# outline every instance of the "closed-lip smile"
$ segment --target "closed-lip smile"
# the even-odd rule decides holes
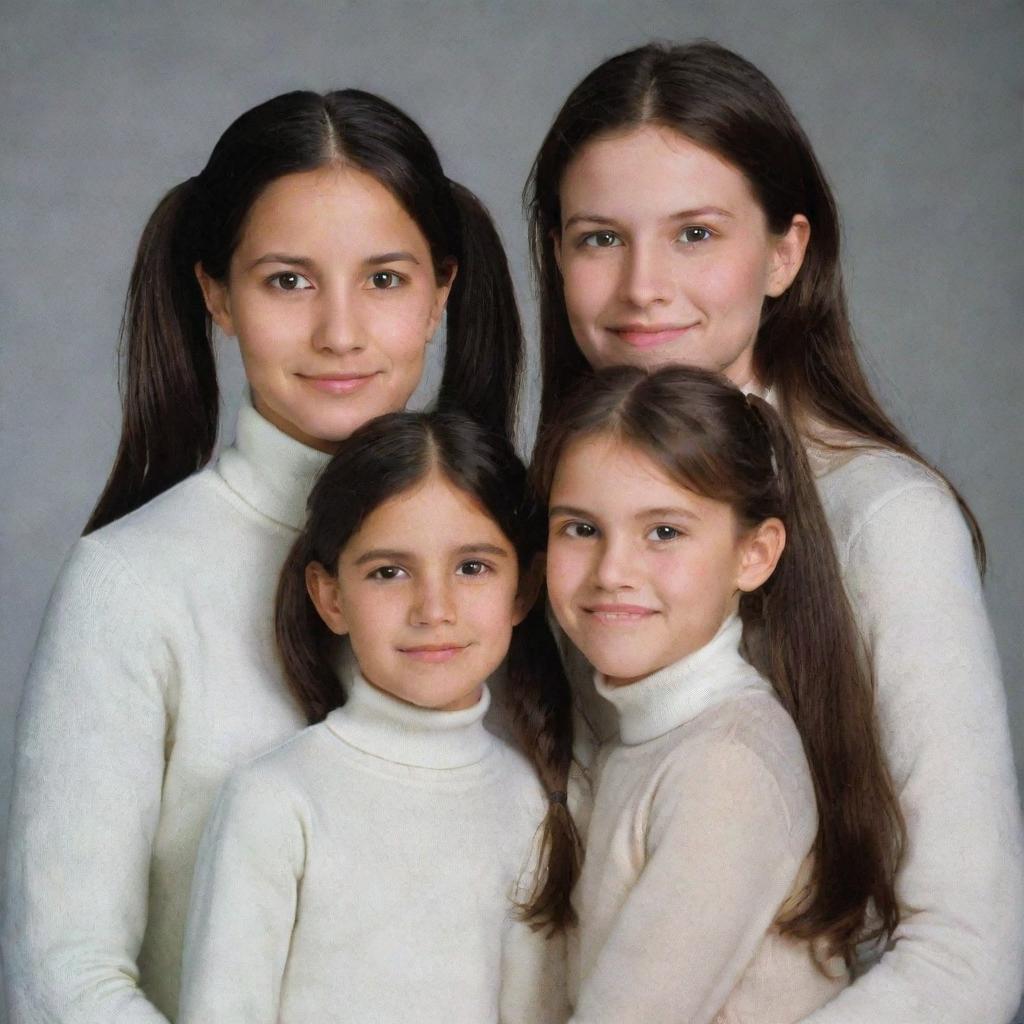
[[[431,662],[444,662],[455,657],[467,648],[469,644],[443,643],[441,644],[427,644],[402,647],[397,648],[401,653],[420,661]]]
[[[687,324],[654,324],[628,323],[610,327],[609,330],[625,343],[635,348],[645,348],[657,346],[677,339],[698,324],[696,322]]]
[[[353,372],[327,373],[323,374],[298,374],[300,378],[313,387],[319,390],[337,394],[344,394],[358,389],[366,384],[377,375],[377,370],[365,373]]]
[[[585,612],[604,624],[621,623],[634,623],[646,619],[658,613],[654,609],[639,605],[620,603],[601,603],[584,607]]]

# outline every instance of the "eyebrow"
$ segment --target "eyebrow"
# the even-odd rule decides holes
[[[695,513],[686,509],[678,507],[658,507],[639,510],[633,517],[638,520],[663,517],[675,517],[694,520],[698,520],[699,516]],[[549,519],[558,516],[567,516],[588,519],[593,519],[597,518],[594,513],[574,507],[560,505],[549,508]]]
[[[250,262],[248,269],[264,264],[277,263],[309,268],[313,266],[315,261],[307,257],[281,252],[269,252]],[[396,262],[410,262],[419,266],[419,261],[412,253],[405,251],[391,251],[367,257],[363,262],[368,266],[378,266]]]
[[[357,558],[353,564],[357,566],[378,560],[404,562],[415,561],[418,556],[412,552],[394,549],[371,549]],[[507,559],[511,553],[505,548],[487,543],[472,543],[458,547],[454,553],[460,556],[478,554],[486,554]]]
[[[714,217],[733,219],[734,215],[724,209],[712,206],[706,206],[676,212],[670,215],[667,219],[674,221],[682,221]],[[562,231],[568,230],[571,226],[581,223],[603,224],[614,225],[618,223],[616,219],[602,214],[590,212],[582,212],[575,214],[566,221]]]

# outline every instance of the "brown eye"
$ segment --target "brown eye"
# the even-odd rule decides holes
[[[295,272],[283,272],[273,275],[269,280],[272,286],[283,291],[290,291],[305,290],[313,286],[306,277]]]
[[[370,280],[374,289],[381,290],[396,288],[402,283],[401,277],[393,271],[378,271],[372,275]]]
[[[698,226],[687,226],[680,234],[679,238],[684,242],[692,244],[706,241],[712,237],[710,230],[704,227]]]

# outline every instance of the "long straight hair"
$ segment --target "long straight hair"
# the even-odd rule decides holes
[[[472,498],[497,525],[515,549],[522,578],[546,545],[546,520],[529,487],[525,469],[507,438],[460,413],[393,413],[364,424],[343,443],[314,486],[308,499],[308,518],[285,563],[278,586],[275,615],[276,636],[289,686],[310,723],[318,722],[346,699],[334,667],[335,639],[313,605],[306,588],[305,568],[314,561],[334,573],[346,544],[376,507],[411,490],[433,471]],[[535,889],[524,907],[526,919],[535,925],[562,928],[575,919],[568,897],[580,867],[580,843],[566,800],[573,739],[570,690],[545,615],[543,594],[513,632],[508,656],[506,694],[519,747],[532,764],[550,800],[542,832],[542,863]]]
[[[522,348],[521,325],[505,253],[489,214],[470,191],[447,178],[428,138],[413,120],[381,97],[352,89],[323,94],[299,90],[276,97],[244,113],[224,132],[201,173],[174,187],[160,202],[145,227],[131,275],[121,330],[123,426],[113,470],[84,531],[90,532],[136,508],[208,463],[218,435],[218,388],[210,322],[194,269],[199,263],[210,277],[223,282],[252,204],[275,179],[335,163],[350,165],[371,175],[389,190],[426,236],[438,281],[446,279],[452,260],[459,266],[447,304],[447,346],[438,407],[463,409],[510,436],[514,429]]]
[[[539,439],[533,471],[542,493],[549,493],[559,459],[569,444],[591,437],[612,437],[644,454],[679,485],[731,507],[742,530],[776,516],[786,527],[786,543],[774,573],[758,590],[740,597],[744,656],[770,681],[801,735],[814,783],[819,823],[814,846],[813,872],[806,898],[780,923],[784,932],[804,939],[823,939],[831,955],[840,954],[851,963],[856,943],[869,936],[869,908],[877,913],[880,933],[891,935],[900,919],[894,881],[905,839],[903,819],[881,750],[874,708],[874,688],[842,582],[830,532],[799,437],[765,401],[744,394],[716,374],[694,368],[668,367],[651,374],[633,366],[603,370],[579,383]]]
[[[889,418],[874,395],[859,360],[848,313],[840,261],[840,229],[837,205],[810,143],[784,98],[760,70],[732,51],[707,41],[675,46],[652,43],[611,58],[590,72],[569,95],[540,148],[523,195],[529,215],[532,258],[539,291],[542,350],[541,429],[556,414],[564,396],[588,366],[571,333],[553,242],[561,233],[560,187],[568,165],[590,139],[646,124],[669,127],[736,167],[746,178],[774,234],[786,232],[796,213],[807,216],[811,233],[804,261],[792,285],[780,296],[766,298],[753,355],[757,380],[774,389],[785,416],[814,436],[814,421],[840,430],[862,444],[878,445],[906,455],[942,476]],[[969,527],[979,568],[984,573],[986,558],[983,537],[974,515],[958,491],[946,480]]]

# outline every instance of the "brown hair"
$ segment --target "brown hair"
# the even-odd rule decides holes
[[[333,573],[345,545],[374,510],[435,472],[472,497],[495,522],[515,548],[521,573],[527,573],[546,543],[546,520],[528,484],[526,471],[507,438],[461,414],[434,412],[389,414],[366,423],[347,439],[322,473],[309,496],[307,522],[291,550],[279,579],[275,617],[276,635],[288,684],[310,723],[318,722],[346,699],[333,665],[334,637],[316,611],[306,589],[305,569],[314,560]],[[542,863],[532,895],[523,908],[525,918],[537,926],[564,927],[575,919],[568,899],[580,867],[580,841],[566,801],[573,737],[570,691],[545,614],[543,594],[512,634],[507,664],[506,696],[518,745],[534,767],[550,799],[542,831]]]
[[[830,952],[852,961],[856,943],[866,937],[869,907],[878,914],[878,933],[891,935],[899,920],[894,877],[904,844],[903,817],[882,755],[875,718],[873,685],[844,589],[829,529],[799,437],[765,401],[745,395],[718,375],[694,368],[668,367],[651,374],[633,366],[604,370],[583,380],[539,438],[533,472],[543,493],[549,492],[560,455],[579,438],[609,435],[643,452],[680,485],[731,507],[743,529],[777,516],[786,528],[786,545],[773,574],[757,591],[740,596],[744,657],[769,679],[800,732],[813,779],[819,820],[811,882],[805,900],[780,923],[783,931],[803,939],[823,939]]]
[[[514,289],[500,238],[486,210],[471,192],[446,177],[431,142],[415,122],[385,99],[353,88],[324,94],[298,90],[273,98],[242,114],[220,137],[202,173],[174,187],[158,204],[143,232],[129,284],[121,330],[123,427],[118,452],[106,486],[85,528],[86,534],[128,513],[208,463],[217,437],[219,400],[210,321],[194,270],[197,263],[215,280],[225,279],[249,209],[269,184],[278,178],[341,161],[372,175],[392,193],[425,235],[439,281],[445,277],[452,259],[459,265],[446,308],[447,346],[438,402],[440,408],[461,408],[511,437],[514,430],[522,340]]]
[[[523,196],[529,213],[532,257],[539,290],[542,349],[541,428],[555,416],[567,391],[588,367],[571,331],[553,245],[561,230],[560,186],[567,166],[588,142],[599,136],[644,124],[667,126],[731,163],[746,177],[773,233],[785,232],[796,214],[806,215],[811,227],[807,254],[793,283],[780,297],[766,297],[754,352],[754,369],[759,382],[774,389],[783,414],[827,447],[824,438],[814,437],[814,422],[843,431],[862,444],[885,446],[935,470],[885,413],[871,389],[857,355],[841,274],[839,217],[834,198],[807,137],[783,97],[762,72],[740,56],[710,41],[674,46],[651,43],[609,59],[590,72],[569,95],[540,148]],[[984,572],[986,557],[981,529],[964,499],[946,479],[970,529],[978,566]]]

